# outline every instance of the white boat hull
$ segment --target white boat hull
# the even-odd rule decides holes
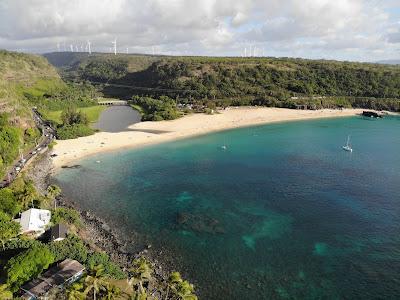
[[[353,151],[353,149],[347,146],[343,146],[342,149],[346,151],[351,152]]]

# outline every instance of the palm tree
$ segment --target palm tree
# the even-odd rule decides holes
[[[165,299],[168,299],[168,296],[170,289],[175,297],[175,299],[190,300],[197,300],[197,296],[194,293],[194,286],[187,281],[182,279],[180,273],[178,272],[172,272],[168,280],[167,291],[167,293]]]
[[[85,287],[84,294],[87,295],[93,290],[93,300],[96,300],[96,296],[101,290],[105,291],[108,289],[108,285],[109,285],[105,280],[103,275],[104,271],[104,269],[102,265],[100,265],[95,267],[90,271],[90,275],[87,275],[84,281]]]
[[[115,299],[115,297],[120,295],[121,293],[120,289],[117,287],[113,285],[109,285],[107,288],[105,297],[101,298],[104,299],[110,300]]]
[[[13,293],[9,290],[8,289],[8,285],[6,284],[1,284],[0,287],[0,299],[9,300],[7,299],[12,299],[13,297]]]
[[[31,204],[33,208],[33,201],[38,199],[38,194],[33,184],[34,183],[28,182],[25,186],[23,192],[19,195],[19,199],[22,203],[24,207],[28,207],[29,205],[30,204]]]
[[[145,290],[143,287],[143,283],[145,282],[149,282],[152,277],[151,275],[152,271],[150,264],[144,257],[141,257],[141,258],[134,260],[132,264],[132,268],[128,270],[131,274],[131,278],[128,280],[128,284],[132,286],[134,285],[138,285],[140,294],[145,294]]]
[[[79,282],[77,282],[70,286],[67,292],[68,298],[68,300],[82,300],[86,299],[86,296],[84,292],[82,291],[84,286],[83,287],[83,283]]]
[[[59,196],[61,192],[60,186],[59,188],[57,185],[50,185],[49,187],[48,185],[47,192],[47,197],[52,200]]]

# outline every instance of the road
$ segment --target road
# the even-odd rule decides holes
[[[33,107],[33,117],[36,125],[38,129],[42,132],[42,136],[36,146],[25,153],[8,168],[8,171],[4,178],[0,183],[0,188],[5,187],[12,183],[21,171],[23,171],[27,164],[29,162],[36,156],[47,148],[47,147],[55,137],[56,132],[54,128],[47,122],[43,119],[38,111]]]

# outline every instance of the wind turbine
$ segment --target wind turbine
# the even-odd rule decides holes
[[[88,51],[89,55],[91,55],[91,43],[88,39],[87,43]]]
[[[57,51],[60,52],[60,44],[61,43],[57,42]]]
[[[244,57],[247,57],[247,48],[245,46],[244,51]]]
[[[129,48],[127,46],[126,50],[126,54],[130,53],[129,52]]]
[[[74,49],[72,44],[70,44],[70,48],[71,52],[74,52]]]
[[[154,57],[155,54],[155,50],[153,45],[152,47],[152,54]]]
[[[76,44],[75,47],[76,52],[79,52],[78,46]]]
[[[115,40],[111,42],[113,44],[114,48],[114,55],[118,54],[117,53],[117,40],[115,37]]]

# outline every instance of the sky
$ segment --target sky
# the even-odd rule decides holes
[[[0,48],[4,49],[36,53],[59,51],[87,51],[90,40],[92,51],[111,52],[112,41],[116,39],[118,52],[178,55],[239,56],[243,55],[318,58],[357,61],[375,61],[400,58],[400,0],[0,0]]]

